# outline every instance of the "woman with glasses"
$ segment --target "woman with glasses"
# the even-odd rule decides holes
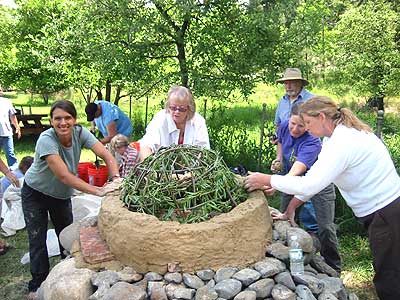
[[[168,93],[165,109],[157,113],[147,127],[145,135],[140,141],[140,155],[142,159],[155,152],[162,146],[169,146],[175,144],[195,145],[209,149],[210,147],[209,138],[205,120],[201,115],[196,112],[196,106],[191,92],[188,88],[181,86],[173,86]]]

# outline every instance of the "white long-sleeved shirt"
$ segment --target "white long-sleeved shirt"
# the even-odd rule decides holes
[[[169,146],[173,144],[178,144],[179,135],[180,131],[173,120],[171,115],[164,109],[156,114],[146,128],[146,132],[139,144],[147,146],[151,149],[153,153],[162,146]],[[196,112],[192,119],[186,121],[183,144],[199,146],[210,149],[209,137],[208,132],[204,118]]]
[[[400,196],[400,179],[389,153],[382,141],[373,134],[340,125],[338,125],[330,138],[325,138],[322,148],[317,160],[304,177],[272,175],[271,184],[274,188],[289,194],[297,194],[309,197],[317,193],[332,182],[338,187],[342,195],[357,217],[362,217],[370,214],[386,206]]]

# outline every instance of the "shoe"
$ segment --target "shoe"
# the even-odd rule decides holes
[[[27,300],[38,300],[38,293],[36,292],[29,292],[29,294],[27,296]]]

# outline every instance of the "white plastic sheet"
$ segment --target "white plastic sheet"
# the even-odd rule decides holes
[[[47,232],[47,237],[46,242],[48,254],[48,258],[49,257],[60,255],[60,250],[57,236],[54,229],[49,229]],[[23,257],[21,258],[21,262],[22,264],[26,264],[30,262],[30,258],[29,253],[25,253]]]
[[[8,236],[15,235],[17,230],[23,229],[25,227],[25,223],[22,209],[21,198],[21,189],[23,182],[23,178],[19,179],[20,187],[16,187],[12,185],[9,186],[4,193],[2,201],[2,205],[1,216],[3,220],[1,227],[3,231],[2,233],[4,236]]]

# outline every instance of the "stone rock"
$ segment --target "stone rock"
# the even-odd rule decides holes
[[[75,260],[71,258],[62,261],[52,269],[46,279],[42,284],[40,290],[41,296],[43,300],[64,300],[68,299],[79,300],[87,300],[93,292],[93,288],[90,280],[94,272],[88,269],[75,269]]]
[[[324,287],[324,283],[316,277],[312,275],[305,274],[303,275],[297,275],[293,276],[294,282],[300,284],[305,285],[311,290],[313,294],[319,295],[322,291]]]
[[[278,240],[285,241],[287,240],[287,229],[291,228],[291,225],[289,221],[275,221],[273,224],[273,226],[276,231],[278,236]]]
[[[165,285],[166,284],[162,281],[148,281],[147,288],[147,293],[150,297],[152,295],[153,291],[163,288]]]
[[[295,291],[296,287],[296,286],[290,273],[291,272],[285,271],[278,274],[274,277],[275,282],[283,285],[294,291]]]
[[[217,283],[223,280],[231,278],[233,275],[234,274],[239,271],[239,269],[235,267],[223,267],[225,268],[218,269],[214,277],[215,282]]]
[[[313,239],[310,234],[301,228],[297,227],[291,227],[287,229],[287,239],[292,236],[297,236],[297,240],[301,247],[303,251],[303,252],[308,253],[315,251]]]
[[[165,290],[165,286],[161,286],[159,287],[154,287],[151,292],[150,299],[151,300],[168,300],[168,298]]]
[[[289,248],[286,246],[280,243],[273,243],[268,246],[267,245],[266,251],[269,255],[278,259],[282,261],[289,261]]]
[[[218,297],[218,293],[212,288],[208,288],[207,286],[203,286],[197,290],[195,297],[195,300],[216,300]]]
[[[97,300],[102,298],[106,293],[109,288],[117,282],[120,280],[119,276],[117,272],[107,270],[105,271],[95,273],[91,278],[91,281],[93,285],[98,287],[95,293],[90,296],[88,300]]]
[[[271,294],[274,300],[296,300],[296,294],[291,290],[285,286],[280,284],[276,284],[272,290]]]
[[[174,299],[174,294],[175,290],[181,288],[185,288],[185,285],[183,284],[170,283],[166,285],[165,289],[168,299]]]
[[[117,282],[119,281],[119,276],[117,272],[106,270],[107,271],[98,272],[92,275],[91,280],[92,284],[98,287],[105,286],[109,287],[113,285]]]
[[[304,266],[304,270],[305,272],[309,272],[315,275],[318,275],[318,271],[313,268],[310,264],[308,264]]]
[[[310,289],[307,286],[299,284],[296,288],[295,291],[297,295],[297,299],[295,300],[317,300],[314,296]]]
[[[271,295],[271,292],[275,284],[274,280],[269,278],[264,278],[266,279],[262,279],[255,282],[248,287],[247,290],[251,290],[256,292],[256,298],[259,299],[264,299]]]
[[[141,289],[146,292],[147,290],[148,284],[148,280],[146,279],[142,279],[142,280],[133,284],[135,286]]]
[[[146,279],[149,281],[160,281],[164,278],[161,275],[155,272],[149,272],[145,274],[144,277]]]
[[[182,282],[182,274],[178,272],[173,272],[175,273],[166,273],[164,276],[164,280],[168,282],[176,283],[178,284]]]
[[[74,222],[66,227],[60,232],[59,239],[60,243],[64,248],[66,251],[71,252],[72,245],[75,240],[79,240],[79,231],[80,225],[76,222]]]
[[[120,281],[124,281],[129,283],[138,282],[143,279],[143,275],[139,273],[138,273],[131,267],[127,267],[126,265],[118,274],[120,278]]]
[[[320,273],[323,273],[328,275],[332,277],[339,277],[338,273],[331,267],[327,264],[326,264],[324,260],[321,256],[317,255],[314,255],[310,262],[310,265]]]
[[[226,279],[217,283],[214,288],[220,298],[231,299],[233,298],[241,291],[242,287],[242,283],[239,281],[235,279]]]
[[[328,292],[324,291],[318,296],[318,300],[338,300],[338,298],[337,298],[332,294]],[[350,300],[350,298],[348,299]]]
[[[122,300],[120,299],[129,300],[145,300],[146,298],[146,293],[140,288],[131,284],[124,282],[118,282],[109,289],[106,293],[100,300]]]
[[[241,292],[234,297],[234,300],[256,300],[256,291],[246,290]]]
[[[270,277],[271,277],[277,274],[286,270],[286,265],[281,261],[275,258],[272,258],[268,257],[263,260],[259,262],[257,262],[254,266],[255,270],[256,270],[260,273],[263,278]]]
[[[195,295],[196,291],[194,289],[184,288],[179,288],[174,291],[174,298],[187,300],[191,300]]]
[[[253,269],[246,268],[239,271],[232,276],[232,278],[239,280],[242,284],[244,286],[248,286],[257,280],[261,277],[261,274]]]
[[[213,270],[209,269],[205,270],[201,270],[197,272],[196,273],[197,276],[204,281],[208,281],[214,278],[215,272]]]
[[[209,288],[214,288],[216,283],[215,282],[212,278],[211,280],[207,282],[206,286]]]
[[[327,277],[329,278],[325,278],[321,279],[324,285],[324,291],[325,291],[332,294],[337,298],[340,300],[347,300],[347,293],[341,279],[336,277]]]
[[[184,273],[182,277],[183,277],[183,281],[187,287],[188,286],[190,288],[197,289],[203,286],[204,286],[204,282],[198,277],[196,275],[192,275],[187,273]]]

